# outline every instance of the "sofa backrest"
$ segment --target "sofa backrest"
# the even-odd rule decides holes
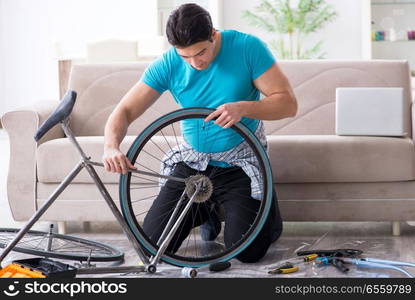
[[[275,121],[266,121],[266,134],[287,135],[335,135],[335,91],[337,87],[404,87],[405,107],[405,125],[408,136],[412,136],[411,115],[411,97],[409,67],[407,61],[384,61],[380,60],[362,61],[303,60],[305,61],[279,61],[280,66],[290,81],[299,103],[299,109],[296,117]],[[109,115],[124,95],[140,78],[148,63],[142,62],[140,63],[106,64],[84,64],[74,65],[71,71],[69,87],[78,92],[78,97],[71,119],[71,127],[76,136],[90,135],[95,136],[103,135],[105,123]],[[129,127],[127,135],[136,135],[150,123],[163,114],[179,108],[170,94],[167,92]]]
[[[317,60],[305,60],[301,61],[280,61],[280,66],[288,78],[293,88],[299,104],[298,112],[295,118],[290,118],[277,121],[266,122],[267,134],[293,135],[335,135],[335,98],[337,87],[400,87],[404,88],[405,108],[405,132],[412,137],[411,112],[411,87],[409,66],[406,61],[389,60],[349,61]]]
[[[72,130],[76,136],[99,136],[104,135],[104,130],[105,124],[110,114],[118,103],[127,92],[140,78],[148,64],[144,61],[139,63],[90,64],[77,64],[72,67],[68,87],[77,92],[77,98],[75,106],[71,115],[70,124]],[[144,114],[131,124],[126,135],[137,135],[150,123],[163,114],[179,108],[169,93],[164,93]]]

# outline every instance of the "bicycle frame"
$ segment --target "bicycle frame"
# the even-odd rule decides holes
[[[134,249],[144,264],[146,270],[153,274],[156,270],[156,266],[168,245],[179,225],[194,201],[194,196],[200,191],[200,184],[196,184],[196,189],[189,202],[179,216],[175,223],[172,221],[175,215],[172,216],[170,224],[166,229],[164,236],[164,240],[160,241],[161,245],[156,255],[150,258],[144,254],[143,250],[115,204],[112,198],[93,166],[97,166],[104,167],[102,163],[91,161],[84,152],[71,131],[68,125],[68,118],[60,122],[64,132],[71,142],[77,149],[81,156],[81,160],[76,166],[65,178],[46,201],[17,234],[15,238],[6,246],[0,256],[0,265],[3,260],[8,254],[47,210],[84,167],[93,180],[110,209],[130,241]],[[166,176],[150,172],[130,169],[129,172],[137,173],[156,177],[169,179],[180,182],[186,182],[185,179],[171,176]],[[186,188],[178,204],[179,206],[185,194]],[[137,270],[142,271],[143,267],[137,267]],[[117,271],[116,266],[112,270]],[[104,268],[108,271],[112,268]]]

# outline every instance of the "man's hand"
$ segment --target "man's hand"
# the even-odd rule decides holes
[[[243,102],[235,102],[231,103],[228,103],[221,105],[213,112],[206,117],[204,121],[207,122],[213,119],[217,118],[214,123],[224,128],[229,128],[235,124],[240,121],[243,116]]]
[[[137,169],[119,149],[115,148],[105,148],[104,151],[103,160],[104,166],[106,171],[116,173],[121,173],[126,174],[128,171],[128,169]]]

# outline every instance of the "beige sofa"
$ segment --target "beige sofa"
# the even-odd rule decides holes
[[[399,235],[399,221],[415,220],[415,151],[413,139],[410,80],[408,64],[403,61],[322,61],[281,61],[280,65],[290,80],[299,102],[299,111],[295,118],[266,122],[266,130],[270,148],[270,157],[273,168],[274,180],[283,217],[287,221],[394,221],[394,233]],[[39,143],[35,143],[33,136],[38,127],[57,105],[57,101],[49,103],[42,103],[35,107],[9,112],[2,116],[2,122],[10,137],[11,155],[7,190],[10,207],[15,220],[27,220],[46,199],[79,160],[78,154],[65,137],[60,127],[56,127],[43,137]],[[102,155],[104,125],[113,108],[130,87],[138,80],[147,63],[129,63],[125,64],[95,64],[75,65],[71,73],[69,87],[79,94],[71,119],[71,127],[85,151],[95,160],[100,161]],[[407,136],[402,138],[392,137],[335,136],[335,91],[337,87],[378,87],[403,87],[405,98],[405,123]],[[58,221],[105,221],[114,219],[88,175],[84,170],[64,192],[43,217],[43,220]],[[146,113],[132,124],[121,147],[125,152],[136,135],[148,124],[159,116],[178,107],[166,92]],[[118,176],[104,172],[98,167],[98,172],[114,199],[118,199]]]

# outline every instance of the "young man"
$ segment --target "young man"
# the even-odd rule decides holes
[[[128,168],[135,168],[118,148],[129,125],[157,100],[164,91],[169,90],[177,102],[183,107],[207,107],[217,109],[206,117],[205,121],[215,120],[214,123],[225,129],[240,121],[250,128],[266,147],[266,141],[262,120],[276,120],[295,116],[297,109],[297,102],[287,79],[281,71],[264,43],[254,36],[234,31],[218,31],[213,28],[209,13],[196,4],[184,4],[171,13],[167,24],[166,33],[169,42],[173,47],[149,66],[138,83],[126,94],[110,116],[105,129],[105,146],[103,160],[106,170],[111,172],[126,173]],[[233,168],[218,174],[227,185],[229,193],[222,196],[218,202],[223,206],[225,213],[225,224],[224,239],[227,246],[237,241],[247,231],[246,224],[256,215],[240,211],[241,203],[255,212],[258,208],[260,202],[252,197],[250,185],[251,180],[239,165],[230,163]],[[282,223],[274,191],[274,203],[269,217],[262,230],[249,247],[236,256],[241,262],[256,262],[264,256],[272,242],[278,238],[282,230]],[[149,236],[154,236],[155,242],[161,234],[151,223],[166,212],[166,206],[182,194],[183,187],[175,183],[168,184],[169,180],[154,202],[144,221],[143,228]],[[220,223],[216,217],[200,216],[200,222],[191,226],[201,226],[202,240],[214,240],[220,230]],[[172,175],[187,176],[206,171],[214,165],[214,161],[209,161],[208,165],[194,164],[184,161],[175,165]],[[176,251],[191,229],[188,225],[180,236],[174,236],[179,242],[169,248],[170,251]],[[260,92],[266,97],[259,101]],[[245,197],[235,197],[236,193]],[[223,151],[216,148],[214,152]]]

